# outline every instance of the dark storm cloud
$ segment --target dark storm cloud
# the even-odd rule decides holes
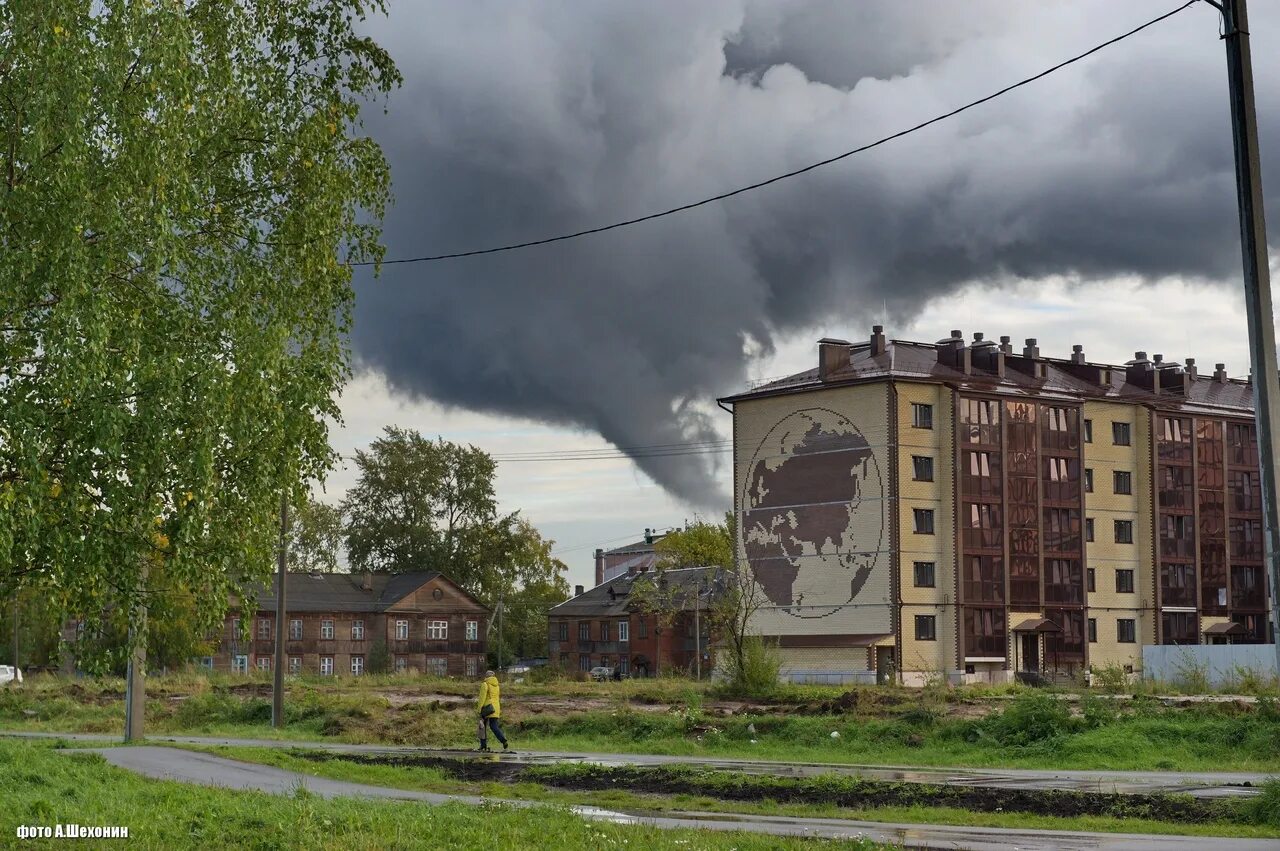
[[[1224,62],[1213,10],[1193,9],[1090,60],[942,125],[807,176],[679,216],[553,246],[466,260],[388,267],[379,281],[359,277],[354,344],[362,364],[383,371],[397,391],[479,411],[522,416],[593,430],[620,447],[712,438],[727,420],[706,403],[743,385],[745,349],[768,350],[778,335],[805,328],[862,328],[886,305],[899,319],[962,285],[1048,276],[1235,279],[1239,264]],[[1074,3],[524,3],[400,3],[370,31],[398,60],[406,85],[367,124],[391,159],[396,202],[385,223],[389,257],[464,250],[546,236],[659,210],[806,164],[954,108],[1165,11],[1170,4],[1098,2]],[[1279,59],[1280,17],[1258,6],[1252,25],[1266,176],[1280,175],[1270,142],[1280,130]],[[724,504],[705,457],[638,460],[656,482],[695,505]]]

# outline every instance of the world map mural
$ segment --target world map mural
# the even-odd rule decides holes
[[[765,596],[779,611],[797,618],[824,618],[855,602],[875,571],[885,532],[884,481],[871,444],[848,417],[824,408],[807,408],[788,414],[772,427],[758,446],[746,470],[740,528],[745,556]]]

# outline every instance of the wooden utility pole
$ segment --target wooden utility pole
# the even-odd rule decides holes
[[[1261,473],[1261,490],[1265,531],[1264,540],[1269,579],[1274,640],[1280,665],[1280,505],[1276,496],[1280,472],[1276,451],[1280,446],[1280,375],[1278,371],[1261,176],[1260,160],[1246,0],[1209,0],[1222,14],[1226,50],[1241,233],[1244,284]]]
[[[286,598],[288,511],[287,494],[282,494],[280,509],[280,535],[275,593],[276,597],[272,722],[273,728],[282,728],[284,724],[284,693],[286,618]]]

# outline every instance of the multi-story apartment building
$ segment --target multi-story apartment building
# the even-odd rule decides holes
[[[444,575],[434,571],[398,574],[290,573],[286,578],[286,650],[288,674],[355,675],[364,674],[373,655],[384,652],[391,672],[474,677],[484,674],[489,609]],[[237,672],[271,669],[276,628],[274,584],[259,590],[253,612],[233,611],[228,615],[215,655],[200,660],[204,668]]]
[[[878,325],[865,343],[820,340],[818,367],[723,400],[733,409],[739,559],[756,574],[769,601],[757,618],[762,633],[777,637],[790,677],[868,679],[899,671],[906,683],[930,677],[1005,679],[1017,671],[1078,673],[1089,665],[1114,664],[1140,669],[1143,644],[1268,640],[1268,596],[1263,554],[1258,458],[1250,383],[1228,378],[1222,365],[1202,377],[1191,359],[1179,365],[1139,352],[1124,366],[1089,362],[1078,345],[1067,359],[1042,356],[1033,338],[1017,353],[1007,338],[966,342],[958,331],[935,344],[888,340]]]
[[[595,551],[595,586],[627,573],[636,574],[652,569],[657,563],[658,558],[655,543],[667,534],[646,527],[643,539],[637,542],[607,550],[601,548]]]
[[[694,674],[698,654],[702,653],[702,673],[709,675],[714,664],[713,645],[716,637],[712,635],[708,618],[697,616],[712,605],[715,568],[666,569],[649,575],[643,570],[625,572],[589,590],[577,585],[574,598],[549,609],[549,663],[568,671],[588,672],[596,666],[617,668],[622,675],[634,677],[656,676],[667,670]],[[645,575],[658,584],[643,603],[635,592],[637,579]]]

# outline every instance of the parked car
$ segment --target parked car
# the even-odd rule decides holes
[[[11,683],[21,684],[23,681],[23,676],[21,670],[13,666],[5,665],[0,665],[0,686],[7,686]]]
[[[612,667],[598,666],[591,669],[590,675],[594,681],[603,681],[613,679],[614,670]]]

